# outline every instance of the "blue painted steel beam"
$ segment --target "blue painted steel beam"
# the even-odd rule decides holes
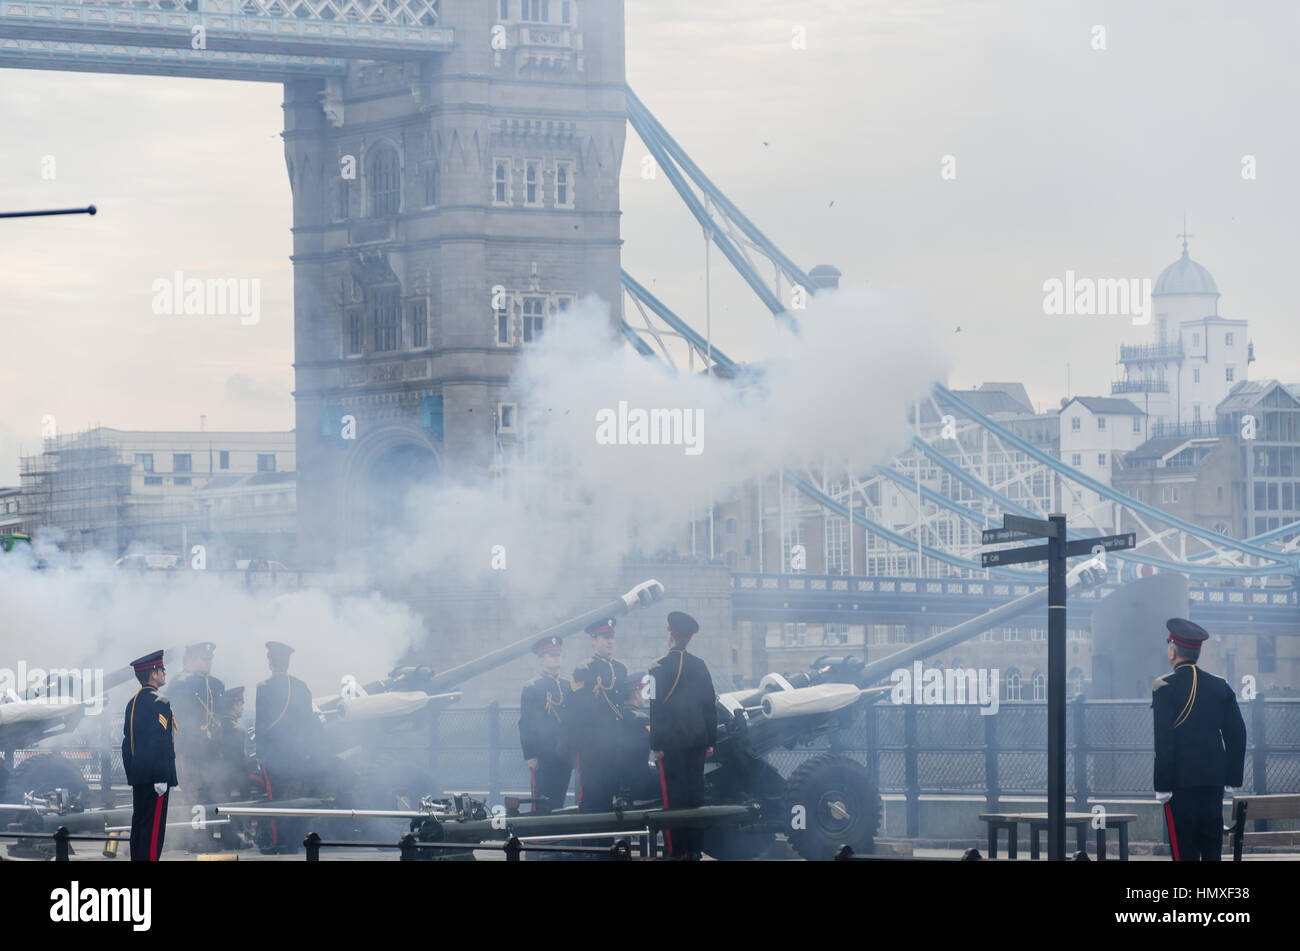
[[[785,478],[800,489],[803,494],[825,508],[845,518],[852,518],[853,522],[905,550],[914,552],[918,550],[916,541],[889,529],[844,506],[822,492],[811,483],[792,471],[786,470]],[[1020,580],[1034,580],[1045,584],[1045,575],[1016,569],[993,568],[985,569],[979,563],[921,544],[921,555],[963,570],[978,571],[989,571]]]
[[[658,355],[654,351],[626,321],[621,322],[621,329],[623,334],[637,351],[643,356],[655,359],[658,359]]]
[[[663,321],[689,341],[688,342],[702,353],[711,350],[712,358],[717,365],[733,373],[740,369],[739,365],[725,354],[715,345],[710,348],[707,341],[682,319],[624,270],[621,274],[622,284],[633,296],[644,304]],[[654,356],[654,352],[647,347],[642,355]]]
[[[967,619],[1005,604],[1039,586],[981,580],[834,576],[738,573],[733,576],[732,602],[738,618],[756,620],[847,621],[851,623],[872,623],[872,618],[908,617],[929,618],[930,622]],[[1190,588],[1190,619],[1222,633],[1300,636],[1300,606],[1296,587],[1256,592],[1195,585]],[[1102,587],[1072,593],[1070,613],[1073,625],[1089,622],[1094,607],[1120,586],[1109,584]],[[1226,594],[1237,597],[1237,601],[1211,600]]]
[[[208,79],[281,83],[306,78],[344,77],[349,63],[344,59],[279,54],[179,49],[153,49],[112,44],[55,44],[34,40],[0,39],[0,68],[39,69],[67,72],[87,72],[104,74],[155,75]]]
[[[937,396],[953,405],[970,418],[1025,454],[1105,498],[1171,526],[1220,548],[1230,549],[1255,557],[1272,560],[1277,563],[1271,572],[1264,572],[1241,569],[1236,574],[1279,573],[1294,573],[1300,566],[1300,557],[1291,557],[1216,533],[1130,497],[1097,480],[1069,467],[1010,430],[1001,426],[958,397],[941,384],[934,384],[934,390]]]
[[[963,505],[948,497],[925,486],[921,486],[921,494],[922,498],[955,514],[973,524],[983,527],[989,527],[990,519],[983,513]],[[874,471],[892,481],[908,492],[915,492],[917,487],[913,481],[890,467],[876,466]]]
[[[792,328],[797,330],[797,322],[736,247],[729,236],[719,231],[704,206],[679,169],[655,129],[642,125],[633,120],[633,125],[645,144],[680,196],[702,227],[772,314]],[[634,106],[629,101],[629,119],[633,116]]]
[[[127,5],[38,0],[5,0],[0,5],[0,37],[66,45],[70,56],[81,43],[144,47],[150,49],[191,49],[196,27],[201,27],[209,51],[377,59],[408,59],[425,54],[445,52],[454,47],[454,30],[433,26],[361,22],[344,19],[326,20],[315,17],[277,17],[254,14],[139,8]]]
[[[628,88],[629,118],[639,135],[654,134],[668,152],[686,171],[717,206],[742,228],[748,238],[792,278],[802,285],[812,295],[817,289],[810,277],[779,250],[725,195],[690,158],[686,152],[634,93]]]

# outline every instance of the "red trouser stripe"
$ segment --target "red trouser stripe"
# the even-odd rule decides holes
[[[666,787],[666,778],[663,765],[663,760],[659,759],[657,762],[659,774],[661,782],[661,790],[664,809],[668,809],[669,805]],[[666,827],[664,831],[665,839],[670,855],[672,852],[671,833]]]
[[[156,796],[155,807],[155,812],[152,831],[150,851],[150,861],[158,861],[158,837],[161,814],[161,807],[164,796]]]
[[[581,807],[583,798],[582,773],[581,758],[579,754],[576,758],[579,785],[578,796],[578,806]]]
[[[538,805],[536,801],[536,784],[535,769],[530,767],[530,786],[531,794],[534,800],[532,812],[538,812]]]
[[[1172,810],[1170,801],[1166,801],[1165,806],[1165,811],[1170,838],[1173,859],[1175,862],[1180,861]]]

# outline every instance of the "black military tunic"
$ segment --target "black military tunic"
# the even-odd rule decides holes
[[[571,737],[577,752],[580,812],[610,812],[614,796],[625,783],[625,758],[620,756],[626,735],[622,702],[627,688],[628,670],[621,662],[594,655],[587,663],[575,669],[571,682],[574,716],[571,722]]]
[[[132,861],[157,861],[164,846],[170,788],[178,785],[175,756],[176,721],[170,703],[154,686],[142,686],[127,706],[124,721],[122,756],[125,773],[133,792],[133,809],[131,826],[130,849]],[[166,783],[169,789],[160,797],[153,786],[158,783]]]
[[[313,709],[311,691],[304,682],[286,673],[276,673],[256,687],[255,734],[256,750],[263,767],[269,799],[291,799],[305,794],[313,765],[312,754],[317,752],[317,739],[320,723]],[[296,850],[305,834],[305,822],[299,818],[271,821],[271,846]]]
[[[248,774],[247,733],[233,715],[227,714],[220,718],[217,747],[219,767],[214,783],[223,802],[230,797],[242,798],[248,785]]]
[[[208,803],[217,801],[214,785],[220,768],[218,747],[220,731],[218,712],[225,689],[221,680],[207,675],[192,673],[183,676],[168,686],[168,692],[180,720],[187,728],[179,734],[177,746],[180,757],[180,772],[189,802]]]
[[[656,683],[650,705],[650,747],[665,754],[660,762],[664,807],[673,809],[698,807],[704,804],[704,767],[707,748],[715,746],[717,725],[716,697],[711,676],[704,661],[681,648],[675,648],[653,665],[650,671]],[[698,830],[682,828],[667,831],[667,841],[671,855],[680,856],[700,851]]]
[[[1185,662],[1154,682],[1152,704],[1154,723],[1154,791],[1173,793],[1164,807],[1174,861],[1220,860],[1222,842],[1222,800],[1225,787],[1240,787],[1243,781],[1246,729],[1234,692],[1224,680]]]
[[[570,685],[558,676],[553,677],[544,674],[523,688],[520,701],[519,736],[524,760],[537,760],[537,766],[532,772],[532,793],[535,798],[546,797],[533,805],[535,813],[547,813],[563,807],[573,768],[573,753],[569,742],[567,721],[573,712],[573,705],[565,702],[571,697]]]

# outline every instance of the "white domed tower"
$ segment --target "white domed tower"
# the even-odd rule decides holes
[[[1189,257],[1187,239],[1191,237],[1184,228],[1181,257],[1163,270],[1156,281],[1152,293],[1152,304],[1155,315],[1152,328],[1157,342],[1177,338],[1177,328],[1183,321],[1217,316],[1219,294],[1216,283],[1208,270]]]
[[[1247,321],[1223,318],[1218,313],[1219,290],[1209,270],[1189,257],[1187,238],[1191,237],[1183,227],[1181,257],[1162,270],[1152,290],[1152,342],[1134,346],[1121,346],[1119,363],[1123,366],[1123,378],[1112,385],[1112,394],[1127,396],[1147,414],[1146,434],[1147,438],[1173,433],[1208,435],[1214,430],[1216,406],[1238,382],[1247,379],[1248,364],[1253,358],[1247,339]]]

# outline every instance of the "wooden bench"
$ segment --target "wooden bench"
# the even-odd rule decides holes
[[[1300,847],[1300,830],[1272,832],[1245,832],[1247,820],[1300,819],[1300,795],[1243,795],[1234,797],[1232,816],[1233,825],[1227,831],[1231,836],[1233,861],[1241,861],[1243,848],[1245,844],[1292,847]]]
[[[1040,838],[1048,823],[1047,813],[1007,813],[1002,814],[981,814],[978,818],[988,824],[988,847],[990,859],[997,859],[998,831],[1006,827],[1009,832],[1007,858],[1014,861],[1018,856],[1018,824],[1028,824],[1030,831],[1031,859],[1040,858]],[[1106,834],[1109,827],[1117,827],[1119,834],[1119,860],[1128,861],[1128,825],[1137,820],[1136,814],[1120,814],[1107,812],[1104,816],[1104,825],[1096,830],[1096,856],[1098,860],[1106,860]],[[1076,829],[1078,849],[1086,853],[1087,832],[1096,816],[1090,813],[1066,813],[1065,824]]]

